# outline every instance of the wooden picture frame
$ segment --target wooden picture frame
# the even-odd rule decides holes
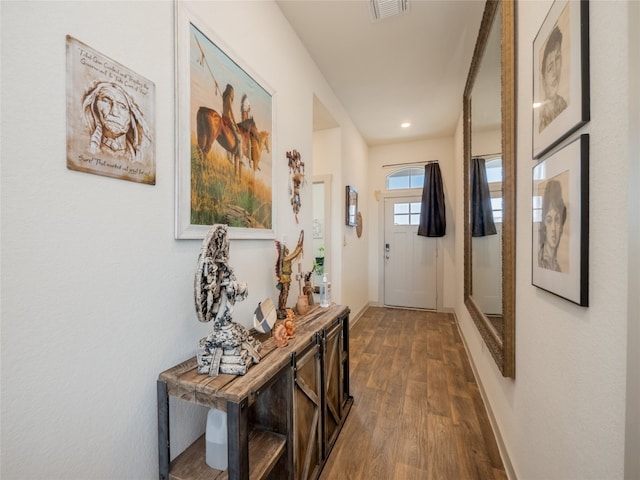
[[[346,185],[345,208],[345,224],[348,226],[357,226],[358,199],[358,192],[354,187]]]
[[[212,224],[228,224],[229,239],[275,239],[274,181],[272,154],[273,148],[274,103],[273,90],[241,61],[238,56],[201,22],[179,1],[175,3],[176,70],[176,213],[175,236],[179,239],[203,239]]]
[[[589,240],[588,232],[589,220],[589,134],[583,134],[570,143],[541,161],[533,168],[532,185],[532,284],[581,306],[588,306],[588,262]]]
[[[564,0],[555,0],[533,42],[533,96],[532,153],[534,159],[538,159],[580,127],[590,120],[590,91],[589,46],[589,5],[587,0],[574,1]]]

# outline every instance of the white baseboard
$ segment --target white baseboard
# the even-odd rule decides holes
[[[499,429],[498,425],[479,375],[472,356],[470,355],[468,346],[454,311],[455,322],[462,340],[477,384],[488,416],[491,427],[493,431],[504,466],[508,480],[517,480],[517,478],[505,444]]]

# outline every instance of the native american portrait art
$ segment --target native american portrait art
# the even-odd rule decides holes
[[[150,81],[112,60],[72,37],[67,36],[67,165],[69,169],[143,183],[155,184],[155,85]]]

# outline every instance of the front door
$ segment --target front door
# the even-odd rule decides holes
[[[384,273],[384,304],[388,306],[428,309],[437,309],[437,238],[422,237],[417,235],[420,213],[421,199],[418,195],[414,197],[398,197],[385,199]]]

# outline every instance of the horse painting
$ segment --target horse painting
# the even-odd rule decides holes
[[[202,106],[198,109],[197,116],[197,137],[198,145],[204,156],[208,155],[213,145],[216,140],[228,153],[234,165],[234,173],[239,179],[241,176],[241,158],[243,153],[243,149],[241,135],[236,136],[228,120],[224,118],[216,111],[210,108]]]
[[[238,123],[239,130],[243,139],[243,155],[250,161],[254,174],[258,170],[260,170],[259,165],[260,159],[263,151],[270,152],[270,137],[268,131],[258,131],[253,118],[249,118]]]
[[[241,157],[247,158],[253,169],[254,174],[259,168],[260,159],[263,151],[270,152],[270,137],[268,131],[258,131],[253,118],[246,119],[237,124],[240,142],[237,142],[236,137],[229,122],[215,110],[203,106],[198,109],[197,116],[197,139],[199,148],[206,157],[211,150],[215,140],[232,156],[236,174],[240,179],[242,163]]]

